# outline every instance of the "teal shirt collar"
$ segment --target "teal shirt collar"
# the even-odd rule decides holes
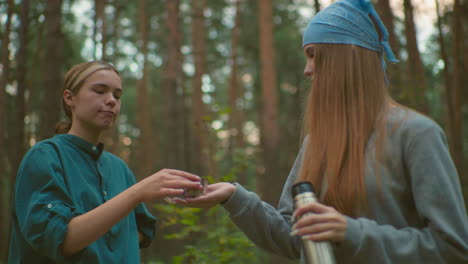
[[[62,134],[58,135],[55,135],[55,137],[60,137],[67,140],[91,156],[94,160],[98,160],[102,153],[104,148],[104,144],[103,143],[99,143],[95,145],[77,136],[69,134]]]

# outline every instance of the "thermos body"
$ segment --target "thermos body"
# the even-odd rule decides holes
[[[333,250],[329,242],[315,242],[307,239],[303,239],[303,249],[307,264],[335,264],[335,258],[334,260]],[[312,184],[308,182],[300,182],[291,187],[293,188],[294,204],[295,208],[298,208],[304,205],[314,202],[318,202],[316,197],[314,193]]]

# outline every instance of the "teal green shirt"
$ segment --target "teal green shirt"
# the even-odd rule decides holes
[[[19,168],[15,189],[13,209],[13,225],[9,256],[9,263],[140,263],[139,247],[147,247],[153,239],[156,219],[148,212],[145,206],[141,204],[100,238],[78,253],[70,257],[64,257],[60,249],[66,235],[68,223],[72,218],[90,211],[114,197],[135,183],[134,175],[125,163],[113,154],[102,150],[103,144],[96,146],[76,136],[63,134],[38,143],[27,152]],[[139,244],[138,235],[139,231],[144,235],[143,241]]]

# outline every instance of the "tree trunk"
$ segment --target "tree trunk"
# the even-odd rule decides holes
[[[462,47],[463,58],[464,62],[462,64],[463,67],[459,70],[462,72],[461,77],[462,75],[461,83],[464,84],[468,83],[468,41],[464,41],[464,45]],[[461,180],[464,187],[465,199],[465,204],[468,204],[468,164],[468,158],[465,154],[463,158],[464,170],[462,174],[464,178]],[[468,27],[468,15],[459,15],[462,25],[464,25],[465,31],[462,30],[463,35],[459,38],[466,40],[466,36]],[[464,0],[459,3],[459,14],[468,14],[468,0]],[[463,107],[467,107],[465,106],[468,105],[468,89],[462,89],[463,94],[461,100]],[[468,113],[465,112],[464,117],[461,118],[468,121]],[[464,136],[466,139],[466,131]]]
[[[463,26],[464,24],[465,31],[462,30],[463,34],[466,34],[468,31],[468,14],[468,0],[464,0],[460,2],[459,1],[460,8],[458,9],[460,9],[459,13],[462,14],[466,14],[460,16],[460,22]],[[468,73],[468,41],[464,41],[464,48],[462,49],[463,53],[463,59],[464,61],[462,65],[463,65],[461,72],[466,73]],[[463,89],[462,104],[465,104],[464,105],[468,104],[468,89]],[[468,74],[462,74],[462,83],[468,83]],[[468,166],[465,166],[465,176],[468,177]],[[468,116],[466,114],[465,116],[465,120],[467,120]]]
[[[277,82],[276,77],[273,32],[273,21],[271,0],[260,0],[259,3],[260,59],[261,63],[261,91],[262,101],[261,124],[261,138],[263,146],[263,151],[265,172],[258,184],[259,184],[259,192],[265,201],[275,205],[281,192],[281,186],[278,186],[278,177],[276,167],[278,161],[277,148],[279,140],[279,131],[277,123],[278,107]]]
[[[9,144],[9,152],[11,153],[10,166],[11,170],[10,174],[10,179],[8,179],[9,190],[13,191],[13,186],[19,165],[26,150],[25,127],[24,121],[25,115],[25,95],[27,75],[28,70],[27,65],[28,52],[27,47],[29,41],[28,34],[30,21],[29,16],[29,0],[23,0],[21,3],[20,18],[19,47],[17,59],[17,90],[15,98],[15,109],[13,125],[9,130],[9,141],[14,142],[14,144]],[[6,202],[7,206],[6,210],[10,213],[11,197],[12,197],[11,192],[7,194],[8,199]],[[9,231],[11,226],[11,218],[8,217],[1,220],[5,220],[4,227],[5,225]],[[5,248],[8,248],[10,233],[10,231],[5,238],[6,242]]]
[[[408,54],[408,65],[407,76],[409,81],[408,85],[409,95],[408,97],[410,106],[423,113],[429,114],[429,111],[425,94],[426,88],[426,84],[424,68],[420,55],[417,44],[416,32],[413,15],[413,8],[411,0],[404,0],[405,24],[406,45]]]
[[[63,64],[62,47],[61,17],[62,15],[61,10],[62,2],[61,0],[57,0],[53,1],[47,1],[45,20],[46,34],[46,50],[43,64],[44,70],[43,78],[44,77],[43,101],[41,111],[39,139],[45,139],[53,136],[56,125],[60,119],[62,83],[62,72],[59,66]]]
[[[207,128],[204,119],[206,112],[204,104],[202,100],[202,77],[205,72],[205,55],[205,41],[206,36],[204,10],[206,5],[206,0],[192,0],[192,10],[193,14],[192,21],[192,31],[193,55],[195,67],[195,74],[192,83],[192,112],[194,135],[194,154],[193,158],[196,168],[195,172],[201,175],[210,175],[209,166],[208,147],[206,139],[208,138]]]
[[[168,53],[164,68],[163,86],[165,91],[164,95],[166,99],[164,106],[165,123],[166,139],[164,143],[165,155],[164,166],[173,168],[179,166],[183,161],[184,152],[183,150],[182,131],[179,126],[181,119],[181,106],[184,102],[179,100],[177,91],[181,88],[182,64],[183,63],[181,51],[182,39],[180,26],[179,9],[179,0],[166,1],[167,12],[166,25],[168,30],[167,43]]]
[[[99,58],[103,59],[103,52],[99,57],[97,53],[99,41],[98,38],[98,34],[103,32],[103,23],[105,4],[106,0],[94,0],[95,11],[94,15],[93,34],[93,43],[94,41],[93,49],[93,56],[96,61]],[[101,37],[101,42],[104,36],[102,34]]]
[[[25,111],[26,115],[34,116],[38,118],[31,119],[25,128],[26,138],[35,142],[39,137],[41,123],[38,122],[41,117],[40,106],[41,108],[41,102],[47,97],[44,93],[42,85],[36,85],[44,83],[44,71],[40,69],[30,70],[29,73],[26,84],[29,93],[28,99],[25,104]],[[46,33],[46,26],[43,21],[36,26],[34,33],[37,37],[33,45],[36,52],[29,58],[29,65],[42,65],[46,52]]]
[[[319,0],[314,0],[314,3],[315,13],[318,13],[321,9],[320,5]]]
[[[376,8],[383,22],[387,28],[389,35],[389,42],[396,57],[399,57],[400,49],[400,43],[398,38],[395,33],[394,20],[394,16],[390,4],[390,0],[379,0],[375,2]],[[403,92],[404,92],[401,75],[402,75],[400,64],[392,64],[388,63],[387,66],[387,76],[389,80],[390,84],[390,90],[393,96],[399,101],[403,99]]]
[[[14,3],[13,0],[8,0],[7,5],[7,18],[5,26],[5,31],[3,35],[2,42],[1,50],[2,66],[2,73],[0,77],[0,149],[2,152],[0,164],[2,164],[1,169],[5,168],[3,165],[3,158],[6,157],[7,152],[3,153],[4,149],[4,143],[6,127],[6,121],[5,90],[9,80],[10,76],[10,52],[9,48],[10,42],[11,24],[13,12],[13,7]]]
[[[12,133],[10,134],[15,146],[12,149],[15,154],[14,155],[12,167],[15,175],[21,160],[26,150],[26,143],[24,126],[25,110],[25,95],[27,75],[28,70],[27,67],[28,52],[27,47],[29,41],[28,34],[30,21],[29,16],[29,0],[22,1],[20,17],[21,23],[19,37],[19,47],[17,59],[18,66],[17,71],[17,91],[15,99],[15,120]]]
[[[276,207],[281,192],[283,183],[282,178],[278,173],[279,165],[278,149],[279,137],[279,130],[277,122],[278,114],[278,104],[277,85],[275,65],[274,39],[273,36],[273,10],[271,0],[259,0],[259,42],[261,69],[260,67],[262,108],[261,117],[261,139],[263,147],[264,173],[257,181],[258,191],[263,200]],[[284,259],[271,254],[269,263],[284,263]]]
[[[99,10],[99,18],[101,22],[101,59],[103,60],[107,60],[107,41],[108,43],[107,34],[107,25],[105,11],[106,4],[107,0],[101,0],[99,4],[100,5]],[[98,11],[97,9],[96,12]]]
[[[109,62],[115,64],[119,57],[119,53],[117,52],[119,48],[118,43],[117,43],[120,38],[120,16],[122,7],[120,1],[122,0],[113,0],[114,11],[113,13],[112,34],[113,41],[112,42],[112,58],[107,53],[107,48],[105,48],[107,45],[107,36],[104,35],[107,30],[103,25],[103,46],[102,52],[104,60],[110,60]],[[118,129],[119,123],[119,119],[117,119],[112,127],[106,132],[104,136],[107,142],[105,142],[107,151],[111,152],[118,156],[121,156],[119,152],[119,134]]]
[[[462,186],[466,185],[466,181],[463,176],[464,170],[463,166],[464,156],[463,150],[462,107],[462,77],[461,70],[463,66],[463,40],[464,42],[463,29],[461,23],[461,6],[459,0],[455,0],[454,7],[453,28],[452,30],[453,34],[452,49],[453,67],[451,97],[453,119],[450,126],[451,130],[452,154],[459,173]]]
[[[241,13],[240,9],[241,5],[241,0],[236,0],[235,5],[236,14],[235,17],[234,26],[232,30],[231,47],[231,75],[229,85],[229,105],[231,110],[229,122],[230,136],[229,150],[231,163],[235,166],[235,156],[237,152],[245,146],[243,128],[242,111],[244,111],[243,107],[239,107],[239,101],[243,100],[242,86],[239,82],[238,69],[238,45],[240,33],[240,23]],[[245,171],[245,168],[240,168],[236,172],[238,176],[237,180],[242,184],[246,184],[247,182]]]
[[[120,56],[118,55],[120,55],[118,51],[119,49],[118,40],[121,39],[120,24],[120,16],[123,6],[122,0],[113,0],[114,11],[113,14],[112,33],[113,31],[112,37],[113,41],[112,42],[112,47],[113,51],[112,56],[112,61],[115,63]]]
[[[447,108],[445,115],[445,120],[447,121],[446,125],[446,129],[448,132],[449,137],[448,139],[450,144],[450,148],[453,149],[452,134],[452,129],[451,124],[453,124],[452,118],[454,117],[453,113],[453,109],[452,105],[453,105],[451,96],[452,92],[451,93],[450,75],[449,71],[450,67],[450,63],[447,52],[443,34],[442,27],[442,23],[440,14],[439,1],[435,0],[437,16],[438,39],[439,43],[440,52],[440,56],[444,63],[443,74],[444,84],[445,88],[440,96],[445,99]]]
[[[0,199],[0,219],[6,219],[10,219],[10,193],[12,185],[11,179],[8,177],[12,172],[7,170],[7,158],[8,152],[5,144],[6,128],[7,130],[6,121],[6,110],[7,108],[5,102],[5,89],[8,83],[10,76],[10,52],[9,48],[10,40],[11,24],[13,13],[14,0],[8,0],[7,5],[7,16],[5,26],[5,32],[3,33],[1,53],[2,62],[2,74],[0,77],[0,154],[0,190],[1,194]],[[4,221],[2,220],[0,226],[0,238],[5,238],[5,243],[7,244],[0,248],[0,263],[7,263],[8,248],[8,241],[6,240],[9,236],[10,230],[9,225],[9,221]]]
[[[139,0],[138,5],[140,42],[139,40],[140,47],[140,51],[143,56],[143,71],[141,79],[137,83],[137,120],[140,131],[140,135],[138,139],[138,147],[137,151],[138,161],[138,178],[140,179],[149,175],[152,171],[152,165],[153,157],[151,151],[151,143],[154,137],[152,130],[150,114],[150,110],[148,102],[147,74],[148,68],[147,64],[148,42],[148,32],[149,18],[146,12],[146,0]]]
[[[107,28],[105,16],[105,12],[106,0],[94,0],[95,11],[94,15],[93,36],[93,40],[94,44],[93,49],[93,55],[95,59],[101,58],[101,60],[106,60],[107,55],[106,46],[107,42],[106,33]],[[100,57],[97,54],[99,42],[101,43]],[[98,38],[98,34],[100,34],[100,41]]]
[[[158,37],[165,40],[166,50],[164,57],[161,87],[163,99],[162,100],[162,116],[160,124],[163,127],[160,145],[162,148],[160,162],[160,166],[180,169],[191,171],[189,163],[186,159],[190,156],[190,146],[189,142],[185,142],[185,133],[190,133],[191,127],[184,127],[189,125],[190,120],[185,120],[187,113],[185,113],[185,98],[183,86],[183,74],[182,70],[183,58],[181,51],[182,41],[182,31],[181,24],[183,21],[180,12],[180,0],[167,0],[165,4],[166,15],[165,19],[166,33]],[[162,228],[160,234],[152,244],[153,250],[161,259],[168,258],[181,253],[179,249],[184,248],[187,242],[186,240],[165,240],[164,236],[174,231],[170,228]],[[163,252],[159,249],[164,246]]]

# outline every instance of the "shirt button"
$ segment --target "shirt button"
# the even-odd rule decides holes
[[[95,152],[96,150],[96,146],[93,146],[92,148]]]
[[[47,207],[47,208],[51,209],[49,208],[52,208],[52,204],[48,204]]]

